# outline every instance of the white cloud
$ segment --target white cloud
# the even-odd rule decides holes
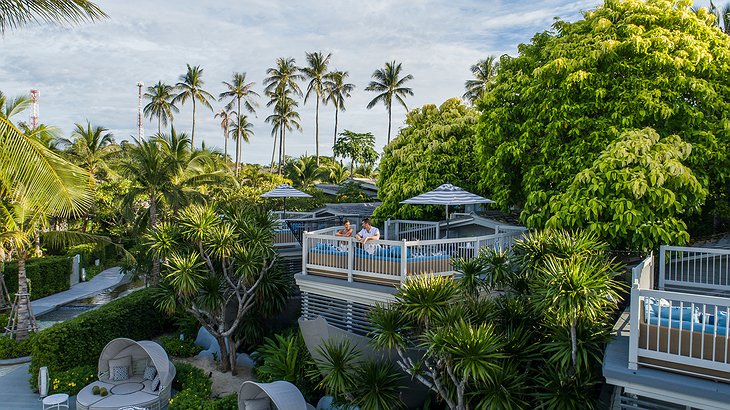
[[[245,71],[260,89],[267,70],[277,57],[294,57],[303,64],[305,51],[333,52],[332,67],[350,71],[350,79],[357,87],[340,118],[339,130],[373,131],[380,147],[386,143],[387,117],[384,107],[364,108],[374,95],[364,91],[372,72],[391,59],[402,62],[405,71],[415,76],[410,85],[416,94],[406,100],[410,108],[428,103],[441,104],[445,99],[463,94],[463,83],[469,76],[469,66],[486,55],[515,54],[518,42],[528,42],[534,33],[548,29],[555,16],[570,20],[577,19],[580,11],[595,7],[598,1],[551,0],[542,2],[461,0],[447,1],[425,0],[404,2],[391,0],[343,1],[312,0],[307,2],[252,0],[241,2],[222,2],[189,0],[123,1],[102,0],[98,4],[112,17],[107,21],[70,28],[42,26],[9,32],[1,40],[0,89],[13,96],[37,87],[41,93],[41,120],[70,133],[74,122],[88,120],[112,129],[119,140],[136,134],[137,81],[149,85],[162,81],[175,83],[187,64],[202,65],[207,89],[215,95],[222,91],[221,81],[228,80],[234,71]],[[245,161],[264,163],[270,160],[272,146],[271,127],[263,121],[269,113],[264,103],[253,120],[255,134],[250,145],[243,148]],[[304,133],[293,132],[287,139],[287,153],[294,155],[314,152],[314,104],[299,105]],[[223,146],[223,138],[217,121],[209,111],[199,108],[196,123],[196,140],[202,136],[208,145]],[[334,120],[331,106],[320,109],[320,140],[322,152],[330,154]],[[176,118],[177,129],[190,130],[191,107],[187,104]],[[393,135],[402,124],[404,110],[398,106],[393,113]],[[156,132],[156,121],[144,123],[148,132]]]

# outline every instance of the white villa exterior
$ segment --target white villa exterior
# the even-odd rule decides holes
[[[616,386],[612,409],[710,409],[717,410],[730,408],[730,308],[730,250],[721,249],[662,246],[657,257],[651,255],[633,269],[630,306],[615,325],[616,337],[607,347],[604,358],[603,373],[607,383]]]

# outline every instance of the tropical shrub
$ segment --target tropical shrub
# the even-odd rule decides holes
[[[530,234],[515,243],[512,253],[484,252],[476,262],[460,262],[455,266],[464,273],[459,280],[435,276],[417,276],[402,284],[395,294],[395,302],[387,306],[379,306],[371,311],[373,345],[387,351],[396,351],[398,367],[433,392],[451,409],[536,408],[595,409],[595,388],[599,381],[603,346],[611,339],[611,316],[616,309],[621,285],[614,279],[618,267],[607,254],[608,245],[598,240],[595,234],[586,232],[544,231]],[[358,359],[352,352],[340,346],[325,347],[323,355],[331,363],[329,371],[323,382],[333,394],[346,395],[354,373],[349,370]],[[416,359],[414,349],[420,349],[421,354]],[[488,297],[487,291],[497,290]]]
[[[283,333],[265,338],[263,343],[252,355],[257,364],[253,370],[257,379],[262,382],[272,382],[278,380],[289,381],[298,387],[308,401],[313,401],[318,399],[320,392],[316,385],[317,381],[315,376],[317,370],[314,362],[299,331]]]
[[[177,336],[162,336],[160,339],[160,343],[168,354],[175,357],[179,357],[184,358],[197,355],[203,348],[195,344],[193,339],[189,337],[185,338],[182,340]]]
[[[63,256],[49,256],[40,258],[32,259],[26,261],[26,275],[30,282],[31,298],[33,300],[70,289],[70,276],[72,272],[72,268],[70,258]],[[5,263],[5,272],[4,277],[10,293],[17,292],[18,286],[18,266],[16,262]]]
[[[190,409],[203,410],[236,410],[238,407],[236,394],[229,395],[224,397],[215,399],[211,398],[212,390],[211,391],[212,382],[204,371],[190,364],[182,362],[175,362],[176,371],[176,376],[173,382],[172,388],[178,392],[170,401],[168,409],[173,410],[186,410]]]
[[[375,211],[375,216],[385,219],[389,218],[412,219],[426,219],[443,216],[443,207],[400,205],[401,201],[433,189],[445,183],[451,183],[473,192],[478,192],[477,185],[479,175],[477,171],[477,162],[474,151],[475,137],[475,127],[479,114],[474,110],[465,106],[460,100],[453,98],[446,101],[438,107],[431,103],[407,113],[406,126],[400,130],[399,134],[385,149],[379,166],[380,170],[377,180],[379,198],[383,203]]]
[[[33,341],[35,338],[33,334],[30,337],[21,341],[18,341],[11,337],[5,336],[0,336],[0,359],[8,359],[28,356],[31,354]],[[0,326],[4,327],[7,323],[7,316],[4,322],[0,321]]]
[[[75,367],[62,371],[49,372],[50,379],[49,394],[64,393],[71,396],[75,395],[84,387],[93,381],[97,379],[97,366],[85,365]]]
[[[504,208],[514,206],[523,207],[522,220],[529,228],[543,228],[552,214],[551,198],[566,193],[578,174],[587,169],[624,131],[652,127],[661,136],[678,135],[693,148],[685,163],[708,194],[702,218],[728,218],[720,212],[730,199],[726,190],[729,176],[730,130],[727,114],[730,109],[730,38],[715,27],[714,19],[705,7],[693,12],[691,1],[647,0],[607,1],[594,10],[585,12],[582,19],[572,23],[561,21],[554,22],[553,30],[536,34],[530,43],[520,45],[518,58],[503,57],[493,86],[478,105],[481,112],[477,142],[481,187]],[[674,215],[689,224],[687,215]],[[637,220],[651,219],[651,215],[640,215]],[[713,224],[710,220],[705,226],[712,230]]]
[[[97,366],[100,353],[108,342],[121,336],[135,340],[150,339],[170,330],[172,322],[169,316],[157,309],[155,291],[151,289],[143,289],[109,303],[99,308],[82,314],[72,319],[55,325],[38,333],[33,344],[30,371],[31,375],[36,375],[40,367],[47,366],[52,374],[59,371],[67,370],[74,366]],[[31,384],[36,387],[35,377],[31,377]]]
[[[690,240],[684,217],[698,212],[707,192],[695,177],[690,169],[681,163],[690,155],[691,147],[676,135],[661,139],[653,129],[647,129],[624,132],[600,154],[591,166],[577,174],[564,193],[553,196],[550,200],[548,227],[567,229],[586,229],[595,233],[609,242],[616,249],[652,250],[663,244],[684,245]]]

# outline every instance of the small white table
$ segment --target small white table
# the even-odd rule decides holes
[[[42,402],[44,410],[54,408],[59,410],[62,408],[69,409],[69,396],[66,394],[54,394],[44,398]]]

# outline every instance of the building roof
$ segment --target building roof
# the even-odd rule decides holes
[[[333,203],[327,204],[322,208],[316,210],[317,216],[321,216],[326,214],[338,216],[349,216],[354,215],[366,217],[371,216],[377,207],[383,203],[380,202],[372,202],[368,203]]]

